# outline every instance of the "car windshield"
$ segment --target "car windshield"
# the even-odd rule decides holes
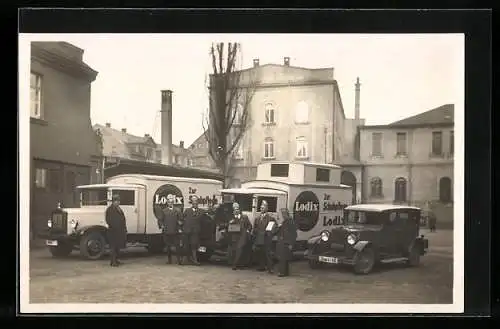
[[[223,202],[226,203],[231,202],[236,202],[239,204],[241,212],[242,211],[252,211],[253,198],[253,194],[241,194],[233,193],[235,194],[229,193],[224,193],[223,196]]]
[[[383,216],[381,216],[381,213],[377,212],[355,211],[347,211],[346,218],[346,223],[351,224],[377,225],[382,225],[383,223]]]
[[[106,188],[89,188],[87,189],[81,189],[81,198],[82,206],[92,206],[99,205],[106,206],[107,204],[107,199],[108,189]]]

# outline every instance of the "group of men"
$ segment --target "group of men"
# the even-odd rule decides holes
[[[282,210],[282,217],[278,222],[268,211],[268,204],[264,199],[260,205],[260,213],[255,219],[253,225],[247,216],[241,213],[239,204],[235,202],[232,206],[232,217],[226,224],[219,227],[228,237],[228,255],[231,259],[232,269],[236,270],[244,266],[249,267],[253,262],[257,263],[257,270],[273,273],[274,262],[272,252],[273,248],[273,238],[277,236],[276,253],[278,260],[279,276],[289,276],[289,262],[292,257],[292,249],[297,236],[295,223],[286,209]],[[206,212],[198,207],[198,199],[195,195],[191,199],[191,206],[182,212],[174,207],[175,196],[169,195],[167,199],[167,206],[163,211],[163,215],[158,221],[158,226],[162,230],[167,257],[167,263],[172,265],[172,257],[175,252],[177,264],[182,265],[189,259],[195,266],[200,264],[197,257],[200,244],[201,221]],[[108,225],[108,236],[111,252],[111,266],[117,266],[121,264],[118,258],[120,249],[124,248],[126,243],[126,224],[124,215],[119,206],[119,196],[114,195],[112,204],[106,211],[106,221]]]

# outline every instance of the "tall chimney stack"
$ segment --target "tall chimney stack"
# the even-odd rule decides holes
[[[360,86],[359,77],[357,77],[357,80],[355,86],[355,119],[358,120],[360,119]]]
[[[163,156],[162,162],[163,164],[170,165],[172,162],[172,90],[162,90],[161,93],[161,143],[163,147],[162,158]]]

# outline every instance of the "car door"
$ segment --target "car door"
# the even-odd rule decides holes
[[[126,220],[127,230],[128,234],[135,234],[139,232],[143,232],[143,224],[140,228],[139,214],[137,200],[138,202],[138,192],[135,188],[125,189],[113,189],[112,192],[113,195],[118,194],[120,197],[120,207],[124,213]]]
[[[394,225],[395,239],[396,245],[395,245],[397,253],[404,253],[407,249],[410,243],[411,237],[414,233],[411,229],[408,224],[410,219],[408,210],[398,210],[396,214]]]
[[[399,242],[398,241],[398,237],[400,233],[397,224],[397,215],[398,215],[396,211],[386,211],[385,215],[383,228],[381,232],[380,243],[380,247],[384,254],[394,255],[397,251]]]

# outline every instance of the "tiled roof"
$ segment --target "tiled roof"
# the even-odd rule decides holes
[[[427,111],[392,123],[389,124],[389,126],[405,126],[422,125],[437,124],[454,123],[454,104],[446,104]]]

